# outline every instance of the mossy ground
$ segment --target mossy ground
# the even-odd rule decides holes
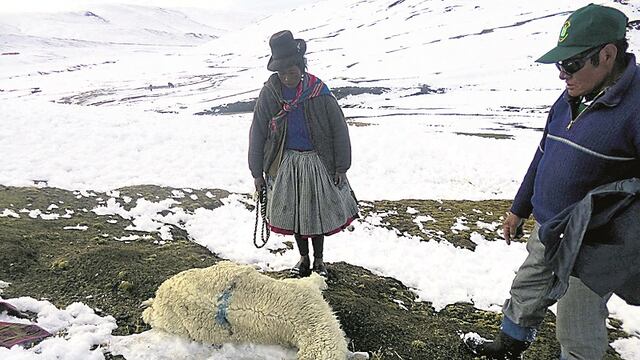
[[[141,332],[148,328],[140,319],[141,312],[140,303],[152,296],[159,285],[169,277],[185,269],[210,266],[221,260],[206,249],[190,241],[186,232],[176,227],[172,227],[173,240],[161,243],[158,234],[150,233],[148,238],[127,242],[114,239],[131,234],[126,228],[132,222],[117,216],[99,216],[90,210],[106,202],[110,195],[102,193],[81,193],[52,188],[28,188],[0,187],[0,211],[11,209],[21,217],[0,217],[0,280],[12,283],[2,294],[6,298],[25,296],[47,299],[60,308],[77,301],[85,303],[101,313],[114,316],[119,324],[113,334],[122,335]],[[471,304],[451,304],[437,313],[429,303],[417,301],[414,293],[400,282],[391,278],[377,276],[365,269],[344,263],[327,264],[330,274],[325,296],[339,318],[353,350],[371,352],[374,359],[473,359],[460,345],[460,335],[471,330],[490,338],[496,333],[500,322],[500,314],[475,309]],[[508,201],[448,201],[402,200],[363,202],[362,216],[377,214],[383,219],[382,225],[402,235],[420,236],[424,241],[448,241],[461,248],[473,249],[475,245],[469,238],[472,231],[480,232],[489,240],[499,238],[498,227],[488,225],[499,222],[508,206]],[[222,190],[192,189],[173,189],[154,186],[139,186],[119,189],[120,198],[127,196],[133,200],[124,207],[130,209],[138,198],[157,201],[173,197],[186,212],[200,207],[216,208],[229,193]],[[549,311],[538,340],[527,353],[526,359],[558,359],[559,347],[554,337],[554,315]],[[44,213],[73,214],[46,221],[32,211],[37,209]],[[611,339],[627,335],[620,330],[610,329]],[[416,222],[419,216],[430,216],[436,221]],[[620,359],[611,349],[606,359]],[[68,230],[79,226],[86,226],[86,230]],[[287,276],[282,272],[270,275],[277,277]],[[619,329],[621,324],[612,322]]]

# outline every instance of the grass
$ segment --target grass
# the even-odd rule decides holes
[[[86,303],[100,314],[115,316],[118,326],[114,335],[136,334],[149,328],[141,320],[140,303],[152,296],[162,281],[183,270],[213,265],[220,259],[206,249],[192,242],[185,230],[172,226],[173,241],[161,242],[158,233],[146,233],[147,237],[136,241],[118,241],[114,239],[131,234],[127,228],[132,222],[115,215],[99,216],[90,210],[105,202],[115,193],[75,192],[52,188],[0,187],[0,213],[9,208],[21,217],[0,217],[0,280],[12,283],[2,294],[6,298],[25,296],[47,299],[62,309],[75,301]],[[437,313],[429,302],[418,301],[414,292],[396,279],[376,275],[363,268],[344,263],[327,264],[330,274],[325,297],[338,317],[354,351],[368,351],[374,359],[473,359],[460,344],[460,334],[473,331],[490,338],[499,330],[500,314],[480,310],[467,303],[451,304]],[[510,202],[501,200],[477,201],[402,200],[362,202],[362,216],[374,215],[381,217],[383,226],[396,232],[400,236],[419,236],[424,241],[448,241],[461,248],[472,249],[476,246],[469,238],[472,232],[479,232],[489,240],[499,240],[499,223]],[[140,198],[155,201],[171,198],[178,202],[175,206],[191,212],[200,207],[212,209],[222,205],[221,200],[230,193],[217,189],[176,189],[154,186],[138,186],[118,189],[120,200],[127,196],[132,200],[123,206],[130,210]],[[526,354],[525,359],[558,359],[559,347],[554,337],[555,316],[549,311],[538,340]],[[34,209],[45,213],[70,214],[68,218],[45,220],[35,214]],[[613,319],[610,339],[629,336],[620,330],[621,324]],[[606,360],[621,359],[610,348]],[[79,226],[85,226],[87,230],[64,230]],[[277,277],[286,276],[286,272],[270,274]],[[117,357],[106,354],[108,359],[124,359]],[[529,223],[526,232],[531,230]]]

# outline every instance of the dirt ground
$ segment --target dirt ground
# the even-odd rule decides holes
[[[109,194],[92,192],[83,193],[51,188],[21,188],[0,186],[0,210],[9,209],[21,217],[0,217],[0,280],[12,283],[4,292],[3,298],[26,296],[47,299],[59,307],[65,307],[73,302],[83,302],[101,314],[114,316],[118,324],[115,335],[137,334],[149,328],[141,320],[140,303],[152,296],[159,285],[174,274],[190,268],[210,266],[221,260],[205,248],[190,241],[186,232],[178,227],[172,227],[173,240],[162,243],[157,234],[135,241],[118,241],[113,238],[130,234],[125,228],[132,222],[117,216],[99,216],[90,210],[109,199]],[[336,313],[354,351],[367,351],[376,359],[474,359],[460,346],[460,335],[472,330],[488,338],[497,333],[501,315],[476,309],[472,304],[462,303],[450,305],[438,312],[427,302],[416,301],[416,295],[400,282],[391,278],[378,276],[363,268],[343,263],[327,264],[330,273],[325,297]],[[476,245],[468,239],[472,231],[483,233],[488,239],[497,238],[496,229],[476,225],[497,223],[509,204],[505,201],[448,201],[402,200],[398,201],[361,201],[363,215],[377,214],[383,219],[382,226],[395,230],[399,236],[408,235],[420,236],[426,241],[448,241],[462,248],[473,249]],[[212,209],[222,204],[220,200],[230,194],[224,190],[212,189],[187,190],[196,197],[178,195],[185,190],[148,186],[118,189],[120,198],[127,196],[133,199],[126,207],[131,208],[139,198],[157,201],[173,197],[186,212],[201,207]],[[558,359],[559,347],[554,337],[554,315],[549,311],[538,339],[526,354],[525,359]],[[438,220],[425,231],[414,221],[419,213],[429,214]],[[73,211],[68,217],[44,220],[35,211],[63,214]],[[628,336],[619,330],[620,324],[613,321],[609,336],[613,339]],[[452,232],[451,228],[462,217],[468,229]],[[606,359],[621,359],[611,348]],[[64,230],[64,227],[86,226],[86,230]],[[283,277],[286,273],[272,273],[276,277]]]

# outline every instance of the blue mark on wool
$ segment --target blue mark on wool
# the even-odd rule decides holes
[[[217,309],[216,313],[215,318],[216,323],[229,331],[229,334],[232,334],[231,325],[227,319],[228,313],[228,308],[231,296],[232,296],[235,285],[233,282],[229,287],[226,288],[218,298],[217,305]]]

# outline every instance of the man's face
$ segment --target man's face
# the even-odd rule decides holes
[[[300,69],[295,64],[285,69],[278,71],[278,76],[280,80],[286,87],[291,88],[295,88],[301,80],[302,74]]]
[[[598,66],[594,66],[589,59],[584,59],[586,60],[583,67],[574,73],[570,74],[560,69],[560,79],[565,81],[568,94],[573,97],[580,97],[592,93],[597,87],[602,85],[604,81],[612,70],[613,62],[603,53],[606,52],[603,48],[593,56],[599,56],[600,62]]]

